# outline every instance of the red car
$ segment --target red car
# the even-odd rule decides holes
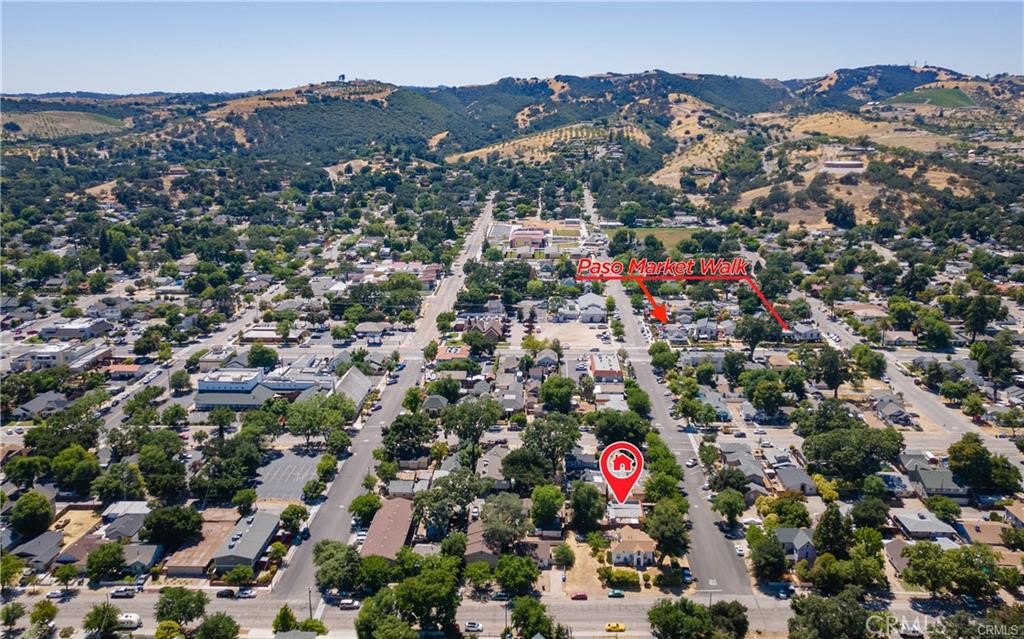
[[[586,600],[589,598],[588,597],[587,593],[583,592],[576,592],[578,593],[574,593],[571,597],[572,600]]]

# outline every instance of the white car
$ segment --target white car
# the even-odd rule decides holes
[[[744,547],[740,545],[736,545],[735,548],[736,555],[740,557],[744,557],[745,555],[745,551]]]
[[[60,590],[54,590],[48,592],[46,596],[49,599],[63,599],[65,595],[64,591]]]
[[[256,598],[256,593],[253,589],[249,588],[244,588],[239,590],[236,594],[236,598],[241,599]]]
[[[768,432],[766,430],[761,428],[757,428],[752,432],[756,435],[764,435]]]
[[[481,623],[474,621],[468,621],[465,625],[465,631],[468,632],[478,633],[483,631],[483,627]]]
[[[344,610],[356,610],[360,608],[360,603],[358,600],[350,599],[343,599],[338,602],[339,609]]]
[[[691,458],[686,462],[685,466],[688,468],[691,468],[696,466],[698,464],[698,460],[695,458]]]

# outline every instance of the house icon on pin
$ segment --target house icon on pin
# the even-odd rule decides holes
[[[633,472],[635,461],[629,455],[620,452],[613,455],[610,462],[612,472],[619,473],[631,474]]]

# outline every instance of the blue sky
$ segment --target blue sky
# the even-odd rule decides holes
[[[3,3],[2,9],[2,87],[3,92],[96,91],[121,93],[155,91],[229,91],[281,88],[336,78],[340,74],[410,85],[483,84],[505,76],[542,77],[659,69],[782,79],[819,76],[835,68],[884,63],[927,63],[976,74],[1023,72],[1024,3],[838,2],[814,3],[536,3],[277,3]]]

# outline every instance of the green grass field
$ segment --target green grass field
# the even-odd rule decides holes
[[[656,227],[654,228],[640,228],[636,229],[636,236],[641,242],[649,235],[653,235],[663,243],[668,248],[672,248],[679,242],[683,240],[689,239],[697,229],[684,227]]]
[[[974,105],[973,101],[959,89],[953,88],[936,88],[904,93],[891,98],[889,102],[900,103],[914,103],[921,104],[925,103],[940,107],[964,107]]]

